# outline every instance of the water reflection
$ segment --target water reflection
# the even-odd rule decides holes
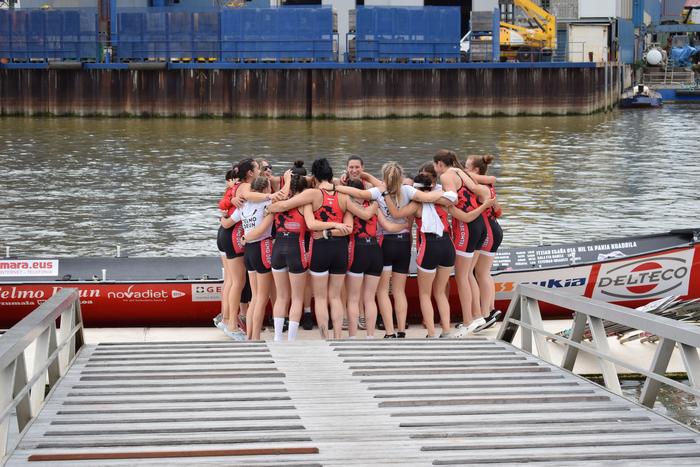
[[[278,173],[298,158],[309,161],[318,156],[327,156],[338,169],[349,154],[358,154],[366,158],[368,170],[377,173],[383,162],[397,159],[411,172],[441,147],[455,148],[459,154],[492,153],[498,157],[494,172],[499,178],[498,195],[507,212],[503,220],[506,245],[526,245],[542,241],[553,243],[609,236],[658,232],[673,228],[697,227],[700,208],[696,187],[700,181],[700,140],[689,130],[700,116],[700,108],[691,106],[666,106],[663,110],[648,112],[621,112],[581,117],[550,117],[328,121],[285,120],[103,119],[49,118],[0,118],[0,157],[3,173],[0,183],[0,243],[11,246],[15,254],[101,255],[112,254],[117,243],[131,255],[206,255],[215,253],[216,202],[223,187],[222,179],[230,161],[244,157],[264,157],[270,160]]]

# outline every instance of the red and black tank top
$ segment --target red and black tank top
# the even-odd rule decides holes
[[[306,225],[303,214],[296,208],[294,208],[287,211],[275,214],[275,231],[278,233],[287,233],[304,234],[306,230]]]
[[[338,191],[331,195],[327,190],[320,189],[323,199],[322,204],[318,209],[314,211],[314,215],[315,219],[325,222],[333,222],[340,223],[343,221],[344,213],[339,204],[339,196]]]
[[[227,189],[222,198],[219,200],[218,205],[221,210],[226,211],[229,217],[236,211],[236,207],[231,201],[232,198],[236,196],[237,190],[241,183],[237,183],[232,187]]]
[[[366,221],[358,217],[354,217],[354,222],[353,235],[359,238],[377,238],[377,224],[378,220],[376,214]],[[369,201],[364,201],[362,205],[365,208],[369,207],[370,203]]]
[[[458,198],[455,206],[465,212],[469,212],[475,210],[479,205],[477,197],[475,193],[468,189],[461,176],[459,176],[461,184],[460,188],[457,190],[457,194]]]

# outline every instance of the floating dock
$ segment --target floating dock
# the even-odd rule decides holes
[[[404,465],[408,466],[543,463],[550,465],[611,465],[623,462],[651,462],[655,465],[698,465],[700,461],[700,434],[501,341],[477,337],[463,340],[390,340],[300,341],[291,343],[237,342],[161,342],[85,345],[70,370],[58,384],[6,465],[228,465]]]

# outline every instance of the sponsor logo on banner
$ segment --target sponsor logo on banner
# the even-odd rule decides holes
[[[169,291],[165,289],[154,289],[149,286],[143,286],[131,285],[125,290],[111,290],[107,292],[107,299],[118,299],[130,302],[153,301],[164,301],[170,297]]]
[[[59,260],[0,260],[0,276],[5,277],[38,276],[58,276]]]
[[[602,265],[592,298],[604,300],[624,299],[629,300],[654,298],[669,295],[684,295],[688,293],[693,250],[689,250],[681,252],[652,257]]]
[[[586,287],[591,270],[591,266],[584,266],[557,270],[531,271],[516,273],[509,273],[495,276],[495,288],[497,300],[507,300],[511,298],[518,284],[531,284],[538,285],[542,287],[564,291],[577,295],[584,295]]]
[[[172,293],[172,298],[178,298],[182,297],[186,295],[186,293],[177,290],[173,290]]]
[[[221,295],[223,287],[223,284],[219,283],[204,283],[200,284],[192,284],[192,302],[198,302],[221,301]]]

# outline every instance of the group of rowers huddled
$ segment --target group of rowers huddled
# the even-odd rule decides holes
[[[313,327],[310,304],[313,295],[316,322],[323,338],[341,338],[345,319],[350,338],[357,336],[358,328],[365,329],[367,338],[374,338],[378,307],[387,338],[405,338],[407,310],[405,287],[409,270],[415,223],[417,278],[421,313],[428,338],[465,336],[493,325],[502,313],[494,308],[495,292],[491,272],[494,256],[503,238],[497,219],[502,214],[495,195],[495,177],[486,175],[493,156],[470,156],[463,164],[452,150],[439,150],[431,161],[421,166],[413,179],[406,178],[403,168],[393,161],[383,164],[381,180],[364,171],[364,161],[358,156],[349,157],[345,172],[336,179],[327,158],[315,159],[309,175],[300,160],[282,176],[272,176],[272,166],[265,160],[244,159],[234,165],[226,176],[227,188],[219,204],[221,215],[217,243],[222,255],[224,278],[221,315],[214,323],[234,340],[259,339],[268,302],[272,302],[275,340],[282,340],[284,330],[288,327],[288,340],[295,340],[300,323],[305,330]],[[464,321],[450,333],[449,278],[454,271]],[[433,301],[437,304],[441,333],[436,332]]]

